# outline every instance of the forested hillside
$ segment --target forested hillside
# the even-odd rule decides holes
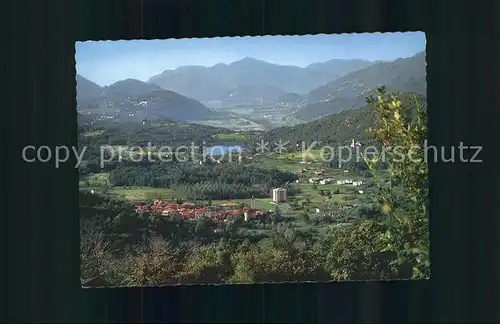
[[[201,143],[204,141],[209,145],[217,140],[216,136],[222,137],[226,134],[233,134],[233,132],[227,129],[197,124],[186,124],[163,120],[157,121],[144,125],[138,122],[120,123],[112,121],[101,121],[90,124],[91,120],[85,115],[80,116],[79,129],[80,145],[135,145],[150,142],[154,145],[188,145],[192,142]]]
[[[423,52],[409,58],[400,59],[390,62],[386,62],[374,64],[366,68],[355,71],[315,89],[304,96],[300,103],[302,107],[295,115],[298,118],[305,120],[312,120],[322,116],[331,114],[349,109],[363,107],[365,97],[375,94],[375,89],[380,86],[385,86],[388,90],[396,92],[413,92],[422,95],[426,95],[426,84],[425,53]]]
[[[103,91],[102,87],[78,74],[76,76],[76,86],[77,102],[82,103],[88,100],[101,96]]]
[[[129,119],[134,118],[137,120],[145,119],[169,119],[179,121],[186,121],[196,119],[207,119],[214,116],[214,112],[196,100],[192,99],[171,91],[165,90],[154,84],[150,84],[133,79],[128,79],[117,82],[109,86],[96,88],[96,85],[80,76],[77,76],[77,99],[78,109],[83,112],[98,113],[110,115],[115,118]]]
[[[292,143],[299,143],[303,142],[310,143],[314,141],[320,142],[323,144],[328,144],[345,145],[353,139],[366,143],[370,140],[366,130],[374,125],[375,120],[375,115],[372,105],[367,105],[365,100],[365,105],[361,108],[348,110],[309,122],[300,124],[294,126],[277,128],[262,134],[261,137],[267,141],[276,141],[280,139]],[[426,107],[426,97],[421,95],[410,93],[402,93],[399,97],[410,112],[415,110],[415,99]]]

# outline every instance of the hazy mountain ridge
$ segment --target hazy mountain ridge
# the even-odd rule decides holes
[[[325,62],[315,63],[308,65],[307,68],[317,71],[331,73],[339,77],[343,76],[348,73],[368,67],[379,62],[370,61],[359,59],[332,59]]]
[[[155,91],[162,90],[162,88],[158,86],[153,84],[149,84],[135,79],[128,79],[116,82],[109,86],[103,88],[106,95],[112,98],[118,98],[120,99],[137,96]]]
[[[251,58],[245,58],[227,65],[221,63],[211,67],[189,66],[181,67],[174,70],[166,70],[159,74],[150,78],[148,82],[201,101],[223,100],[226,93],[232,89],[242,86],[268,85],[282,89],[286,92],[304,94],[352,70],[369,65],[371,62],[359,60],[353,60],[354,64],[349,64],[351,60],[346,60],[342,68],[338,68],[339,64],[335,65],[333,61],[329,61],[321,63],[316,63],[308,67],[303,68],[295,66],[278,65]]]
[[[282,89],[275,86],[264,84],[259,85],[251,85],[239,86],[231,90],[222,101],[222,106],[241,105],[262,105],[268,103],[273,103],[277,101],[280,97],[285,95],[287,93]]]
[[[99,87],[100,91],[94,87],[90,87],[90,81],[77,74],[77,101],[79,110],[90,112],[108,113],[115,116],[125,116],[128,118],[148,118],[152,119],[161,118],[166,118],[178,121],[183,121],[200,118],[208,118],[214,113],[212,111],[199,102],[171,91],[165,90],[158,86],[133,79],[126,79],[105,87]],[[98,92],[98,96],[90,97]]]
[[[184,121],[208,118],[213,115],[213,111],[208,108],[201,103],[195,100],[171,91],[161,89],[148,93],[139,95],[131,99],[132,106],[130,106],[131,109],[140,110],[145,109],[148,118],[167,118],[176,121]]]
[[[402,92],[414,92],[425,96],[426,90],[426,83],[425,52],[421,52],[409,58],[400,59],[390,62],[384,62],[375,64],[363,69],[352,72],[340,78],[315,89],[302,97],[298,104],[300,108],[295,115],[296,118],[307,120],[314,119],[326,115],[339,112],[347,109],[358,108],[364,104],[364,98],[374,93],[376,87],[383,85],[391,91]]]
[[[290,116],[293,123],[312,120],[343,111],[362,107],[365,103],[365,98],[372,93],[377,86],[385,85],[390,91],[426,93],[425,51],[408,58],[404,58],[389,62],[371,62],[357,59],[349,60],[341,60],[335,59],[320,63],[315,63],[303,68],[293,66],[277,65],[251,58],[247,58],[228,64],[219,63],[211,67],[195,66],[182,66],[174,70],[167,70],[145,82],[133,79],[126,79],[105,87],[101,87],[77,74],[77,97],[79,109],[113,109],[137,116],[161,116],[181,120],[205,120],[219,117],[222,112],[226,113],[225,118],[231,118],[229,111],[223,110],[218,113],[206,107],[248,109],[249,118],[264,119],[277,108],[282,117]],[[165,86],[181,90],[164,90]],[[198,98],[213,99],[203,101]],[[151,98],[146,100],[143,95]],[[310,90],[304,93],[305,88]]]
[[[102,87],[78,74],[76,76],[77,102],[81,102],[95,98],[102,95],[103,89]]]
[[[380,85],[397,87],[403,82],[408,82],[410,78],[417,79],[425,76],[425,53],[419,53],[409,58],[400,59],[390,62],[377,63],[366,68],[351,72],[344,76],[338,79],[328,83],[308,93],[306,97],[310,102],[319,102],[337,98],[357,96],[362,94]]]

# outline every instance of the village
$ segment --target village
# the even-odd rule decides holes
[[[308,178],[308,182],[311,184],[319,184],[323,185],[335,183],[338,185],[348,185],[357,186],[368,185],[372,182],[368,180],[364,180],[342,179],[336,180],[333,178],[325,177],[325,172],[326,172],[323,168],[322,170],[314,172],[315,177]],[[309,171],[308,169],[303,169],[299,172],[303,173]],[[300,180],[296,180],[296,183],[300,183]],[[349,170],[344,170],[345,174]]]
[[[321,169],[321,170],[313,172],[313,176],[305,180],[305,182],[310,184],[317,185],[327,185],[331,184],[342,185],[349,185],[355,187],[371,186],[372,182],[370,179],[350,179],[345,176],[341,179],[328,176],[326,169]],[[310,167],[299,170],[299,173],[303,174],[311,171]],[[349,172],[349,170],[343,170],[343,172],[346,176]],[[302,180],[296,180],[295,183],[300,184]],[[364,190],[358,190],[358,193],[362,194]]]
[[[268,199],[260,199],[267,202],[267,208],[255,208],[254,199],[247,201],[237,201],[191,202],[184,202],[173,199],[156,199],[152,203],[138,202],[136,212],[141,213],[149,213],[167,217],[168,216],[178,217],[187,220],[192,220],[204,217],[208,217],[217,223],[222,223],[240,217],[245,221],[253,220],[265,214],[274,212],[278,209],[290,211],[290,203],[301,199],[303,195],[289,197],[286,188],[272,188]],[[348,192],[354,192],[358,194],[364,194],[366,188],[372,185],[372,180],[355,176],[349,177],[350,171],[346,169],[342,169],[333,171],[318,167],[318,163],[313,163],[309,161],[297,161],[298,164],[304,164],[308,166],[292,171],[300,177],[289,185],[295,186],[303,191],[305,186],[323,186],[327,189],[345,187]],[[263,157],[258,153],[253,156],[242,155],[237,158],[239,163],[250,163],[255,157],[260,161]],[[316,207],[312,209],[312,213],[318,213],[322,210],[326,211],[322,204],[313,203]],[[217,160],[213,161],[199,161],[199,164],[214,164],[227,163],[227,161]],[[350,209],[356,206],[347,202],[338,207],[341,209]],[[353,139],[350,147],[361,146],[360,142]],[[316,190],[323,191],[320,187]]]
[[[186,220],[192,220],[197,218],[206,217],[212,218],[215,222],[223,222],[235,217],[243,217],[245,221],[253,219],[266,213],[266,211],[248,207],[241,204],[233,203],[229,203],[218,205],[212,205],[208,206],[203,204],[198,204],[187,202],[182,202],[163,200],[154,200],[152,204],[141,203],[137,205],[136,212],[141,213],[146,212],[163,216],[170,216],[179,217]]]

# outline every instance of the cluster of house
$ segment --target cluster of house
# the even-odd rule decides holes
[[[154,214],[159,214],[163,216],[174,216],[181,217],[184,219],[194,219],[205,216],[210,217],[216,220],[222,221],[226,219],[230,216],[244,216],[245,220],[248,220],[263,215],[265,212],[261,210],[246,207],[238,208],[233,208],[236,206],[220,206],[217,211],[214,207],[199,205],[192,203],[184,203],[180,204],[175,202],[159,200],[156,200],[151,204],[140,205],[135,208],[138,213],[147,212]]]
[[[313,177],[308,180],[310,184],[321,184],[323,185],[330,184],[334,182],[334,179],[330,178],[325,178]]]
[[[369,184],[369,181],[364,180],[360,180],[344,179],[335,181],[334,179],[330,178],[311,177],[308,181],[312,184],[320,184],[324,185],[334,183],[334,182],[339,185],[343,185],[347,184],[355,186],[360,186]]]
[[[354,186],[360,186],[369,184],[369,181],[363,180],[356,180],[347,179],[343,180],[337,180],[336,183],[340,185],[346,184],[350,184]]]

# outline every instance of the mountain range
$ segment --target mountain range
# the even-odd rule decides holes
[[[425,52],[421,52],[409,58],[400,59],[390,62],[382,62],[374,64],[362,69],[348,73],[344,76],[330,82],[313,90],[296,100],[296,104],[301,108],[295,113],[295,117],[304,120],[310,120],[342,111],[347,109],[358,108],[364,105],[366,97],[374,93],[375,88],[383,85],[391,91],[398,92],[412,92],[424,95],[426,94],[426,71]]]
[[[377,86],[384,85],[391,91],[410,92],[426,95],[425,51],[408,58],[404,58],[389,62],[373,62],[361,60],[331,60],[326,62],[311,64],[305,68],[273,64],[251,58],[247,58],[228,64],[218,64],[212,67],[192,66],[185,66],[172,70],[166,70],[144,82],[133,79],[119,81],[109,86],[101,87],[80,75],[76,75],[77,85],[77,102],[80,110],[119,111],[123,113],[152,118],[164,117],[180,121],[211,119],[218,114],[208,107],[247,106],[255,110],[263,107],[268,110],[273,109],[292,108],[290,115],[295,111],[293,118],[304,121],[312,120],[346,110],[362,107],[365,103],[365,98],[372,93]]]
[[[229,64],[218,64],[212,67],[192,66],[185,66],[172,70],[166,70],[161,73],[150,78],[148,83],[156,84],[165,89],[171,90],[203,102],[228,100],[227,95],[240,87],[249,87],[243,97],[261,97],[261,93],[258,88],[251,87],[266,85],[280,89],[284,93],[289,92],[293,93],[304,94],[328,82],[355,70],[369,66],[375,62],[359,60],[332,60],[325,62],[312,64],[303,68],[295,66],[278,65],[247,57]]]
[[[110,86],[102,87],[86,79],[80,75],[76,75],[77,87],[77,105],[79,110],[90,112],[107,113],[114,113],[121,117],[134,117],[144,119],[166,118],[176,121],[184,121],[209,118],[215,113],[197,100],[192,99],[171,91],[165,90],[158,86],[133,79],[128,79],[116,82]]]
[[[76,98],[78,103],[82,103],[88,100],[101,96],[103,93],[103,88],[97,84],[85,78],[78,74],[76,75],[77,91]]]

